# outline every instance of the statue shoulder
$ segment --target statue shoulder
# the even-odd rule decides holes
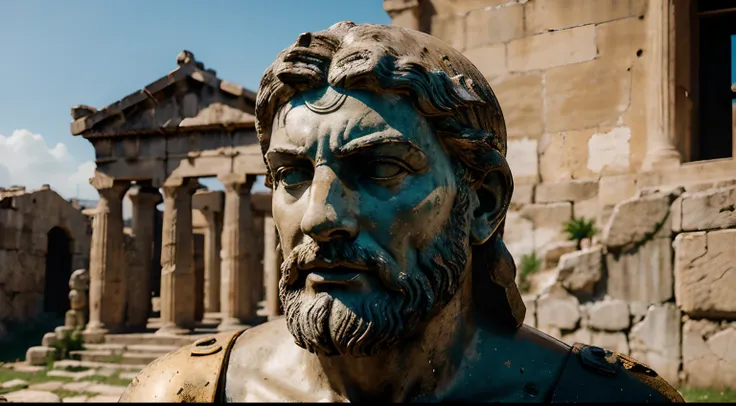
[[[565,402],[599,402],[603,400],[607,402],[665,402],[684,403],[684,400],[677,390],[656,373],[653,369],[625,355],[608,351],[598,347],[581,344],[575,344],[571,349],[569,357],[563,368],[553,391],[551,401],[556,403]]]
[[[233,344],[244,330],[220,333],[202,338],[191,344],[157,359],[144,368],[133,380],[120,398],[119,402],[215,402],[221,395],[224,376],[223,370],[226,366]]]

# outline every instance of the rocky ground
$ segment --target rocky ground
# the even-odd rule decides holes
[[[88,402],[92,403],[103,402],[117,402],[126,387],[137,373],[137,371],[126,371],[112,366],[105,366],[101,365],[95,368],[75,365],[55,365],[51,367],[37,366],[31,366],[24,363],[10,363],[0,365],[0,397],[4,397],[9,402]]]

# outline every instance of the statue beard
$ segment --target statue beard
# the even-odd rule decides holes
[[[321,244],[310,240],[295,247],[281,264],[282,276],[279,283],[279,295],[282,302],[287,326],[297,345],[313,353],[321,355],[348,355],[357,357],[374,355],[394,345],[416,330],[417,326],[447,304],[458,288],[460,277],[465,268],[469,251],[469,186],[464,182],[460,182],[449,221],[434,239],[423,249],[417,252],[417,265],[415,269],[408,269],[400,279],[401,270],[389,254],[382,250],[367,250],[351,241],[341,239]],[[372,274],[378,277],[384,289],[366,294],[351,292],[317,293],[313,295],[304,292],[303,283],[287,283],[292,272],[296,272],[299,266],[316,258],[337,262],[366,265]],[[387,286],[399,286],[400,290],[392,290]]]

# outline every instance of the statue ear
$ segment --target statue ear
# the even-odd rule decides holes
[[[513,180],[508,164],[504,163],[486,174],[482,181],[478,183],[476,191],[478,200],[478,205],[473,212],[472,217],[470,231],[471,243],[474,245],[484,244],[496,231],[504,219],[509,206],[513,190]]]

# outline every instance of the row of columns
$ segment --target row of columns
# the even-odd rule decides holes
[[[218,177],[225,187],[224,214],[211,208],[202,210],[207,223],[204,239],[204,259],[206,279],[195,271],[192,214],[192,198],[199,184],[195,178],[168,179],[162,188],[164,206],[161,249],[161,325],[158,334],[178,334],[192,331],[204,310],[222,313],[222,321],[217,329],[224,331],[241,328],[259,321],[256,312],[266,282],[266,299],[269,316],[279,316],[278,287],[280,258],[277,252],[275,228],[271,217],[266,215],[263,239],[263,266],[259,262],[259,247],[256,243],[251,197],[254,176],[230,174]],[[153,253],[156,206],[161,203],[161,196],[157,188],[144,183],[131,186],[129,182],[119,181],[97,172],[90,182],[99,192],[100,199],[94,215],[90,263],[90,318],[86,331],[92,333],[116,332],[145,329],[151,310],[151,258]],[[133,206],[132,234],[135,239],[135,254],[130,264],[126,264],[123,249],[122,199],[127,192]],[[198,293],[196,286],[204,290]]]

